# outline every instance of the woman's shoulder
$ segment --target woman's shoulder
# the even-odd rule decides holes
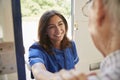
[[[38,46],[39,44],[39,42],[35,42],[31,45],[35,45]]]
[[[34,42],[30,47],[31,48],[40,48],[38,49],[42,48],[40,44],[38,42]]]
[[[72,40],[70,41],[72,45],[75,45],[75,41]]]
[[[37,51],[41,53],[46,53],[46,52],[43,48],[38,42],[34,42],[29,48],[29,51],[36,51],[37,53]]]

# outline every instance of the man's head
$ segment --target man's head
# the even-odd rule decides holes
[[[98,49],[98,50],[102,52],[104,56],[106,56],[113,51],[117,50],[119,48],[120,50],[120,46],[118,46],[118,44],[120,45],[120,0],[89,0],[92,1],[88,4],[90,4],[89,7],[89,30],[91,34],[93,41],[95,45]]]

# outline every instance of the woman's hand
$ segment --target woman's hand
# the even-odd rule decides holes
[[[82,73],[79,72],[81,71],[73,70],[75,69],[68,71],[63,69],[63,70],[60,71],[59,74],[62,80],[87,80],[87,75],[86,75]]]

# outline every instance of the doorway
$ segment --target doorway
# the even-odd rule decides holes
[[[33,43],[38,40],[37,37],[37,32],[38,24],[40,17],[45,11],[50,10],[56,10],[60,12],[64,15],[68,22],[69,29],[68,30],[68,36],[71,40],[72,38],[72,29],[71,24],[72,20],[71,22],[72,18],[71,20],[72,16],[72,1],[74,0],[21,0],[21,4],[22,20],[22,24],[23,38],[23,42],[25,49],[25,60],[27,64],[26,65],[26,76],[27,80],[32,80],[31,77],[29,69],[29,66],[27,66],[28,62],[28,50],[30,46]]]

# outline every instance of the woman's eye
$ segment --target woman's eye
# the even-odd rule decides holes
[[[60,26],[64,24],[63,23],[59,23]]]
[[[49,27],[48,25],[48,29],[51,29],[55,27],[54,25],[50,25]]]

